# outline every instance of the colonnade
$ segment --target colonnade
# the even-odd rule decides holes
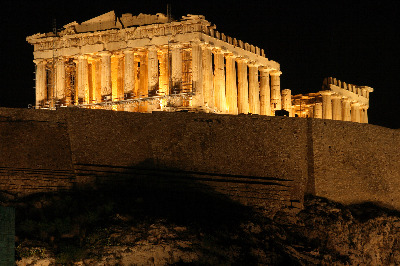
[[[187,44],[173,43],[168,46],[153,46],[117,51],[105,51],[89,54],[56,58],[44,60],[35,60],[36,68],[36,107],[43,107],[47,101],[51,105],[58,103],[66,106],[71,105],[93,105],[104,102],[116,102],[129,99],[184,93],[194,93],[188,107],[229,114],[248,113],[267,115],[273,115],[275,110],[281,110],[282,104],[280,86],[280,71],[260,65],[245,58],[209,44],[198,42],[192,42]]]
[[[368,116],[367,114],[368,106],[359,103],[355,101],[352,101],[346,97],[336,94],[330,91],[322,91],[320,93],[322,97],[322,102],[318,102],[313,105],[313,117],[316,118],[329,119],[345,121],[349,121],[361,123],[368,123]]]

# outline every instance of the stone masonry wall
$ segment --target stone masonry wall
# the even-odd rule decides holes
[[[66,124],[55,121],[46,121],[42,119],[46,117],[37,117],[38,114],[30,112],[31,116],[24,115],[20,117],[25,111],[10,110],[7,116],[0,115],[0,189],[13,193],[23,193],[23,194],[62,189],[68,189],[72,187],[74,180],[74,174],[71,156],[69,137],[67,131]]]
[[[60,154],[67,153],[73,158],[62,158],[58,155],[57,160],[72,161],[77,180],[71,180],[71,184],[91,186],[107,183],[119,182],[121,175],[129,177],[143,175],[147,176],[160,175],[180,176],[193,179],[193,184],[205,185],[244,204],[256,206],[266,209],[277,209],[297,201],[301,203],[307,176],[306,120],[289,119],[278,117],[246,116],[182,113],[159,113],[147,114],[75,109],[63,109],[56,112],[28,110],[21,110],[17,113],[8,109],[2,109],[0,116],[16,121],[26,117],[23,124],[38,120],[47,125],[48,133],[41,129],[31,129],[11,138],[16,139],[29,135],[37,141],[26,154],[41,154],[41,150]],[[3,185],[7,181],[11,183],[20,182],[21,178],[10,178],[6,176],[2,185],[9,190],[13,187]],[[59,136],[67,134],[70,141],[69,148]],[[52,156],[40,155],[41,159],[45,161]],[[2,166],[10,167],[5,157]],[[8,132],[4,138],[14,135],[8,128]],[[19,147],[15,142],[5,149],[11,149],[15,145]],[[58,124],[57,131],[49,127]],[[14,162],[25,160],[23,155]],[[63,169],[71,169],[66,166],[57,166]],[[3,125],[7,128],[12,127],[9,123]],[[32,131],[39,132],[32,135]]]
[[[189,180],[192,185],[199,188],[205,186],[217,193],[227,196],[244,204],[275,211],[297,201],[301,203],[305,193],[311,193],[345,203],[372,201],[399,208],[400,159],[398,154],[400,139],[398,131],[370,125],[338,121],[250,115],[233,116],[229,115],[183,113],[160,113],[147,114],[68,108],[56,111],[12,109],[0,108],[0,190],[21,194],[77,187],[92,189],[140,179],[142,183],[154,177],[160,178],[172,187],[181,179]]]
[[[353,204],[368,201],[400,210],[400,131],[373,125],[338,121],[330,121],[316,119],[312,121],[312,135],[314,158],[314,173],[315,195],[326,197],[347,204]]]

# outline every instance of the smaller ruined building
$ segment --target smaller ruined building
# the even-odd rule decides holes
[[[249,113],[273,116],[277,110],[286,110],[290,116],[310,117],[360,122],[368,122],[367,113],[370,88],[350,85],[331,79],[326,80],[323,91],[313,94],[292,96],[289,88],[281,91],[280,80],[281,71],[279,63],[268,59],[263,49],[218,32],[212,24],[201,15],[185,15],[178,21],[174,21],[163,14],[134,16],[128,13],[118,17],[112,11],[81,23],[73,22],[64,26],[62,30],[44,34],[40,33],[27,37],[27,41],[34,46],[34,61],[36,65],[36,108],[55,109],[61,107],[75,106],[84,108],[139,112],[188,110],[198,112],[209,112],[227,114]]]
[[[367,111],[369,107],[369,94],[374,91],[371,87],[365,86],[358,86],[346,83],[331,77],[324,79],[321,92],[295,95],[292,100],[293,110],[296,116],[301,117],[305,117],[329,119],[364,123],[368,123],[368,118]]]

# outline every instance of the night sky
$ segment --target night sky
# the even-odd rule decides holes
[[[51,32],[54,18],[59,28],[73,21],[81,22],[113,10],[119,15],[123,13],[145,14],[166,13],[167,3],[171,3],[172,16],[177,19],[186,14],[202,14],[210,22],[217,25],[216,30],[264,49],[267,57],[280,63],[282,72],[281,81],[281,89],[291,89],[293,94],[316,92],[321,89],[323,78],[331,76],[351,84],[371,86],[375,90],[370,96],[369,120],[371,124],[400,129],[400,51],[400,34],[398,25],[400,21],[400,1],[295,1],[254,1],[250,0],[212,1],[120,1],[116,0],[102,1],[31,1],[5,0],[1,7],[1,69],[0,106],[25,108],[30,104],[34,104],[34,76],[33,47],[26,42],[25,37],[40,32]]]

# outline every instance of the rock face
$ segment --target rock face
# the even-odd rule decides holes
[[[294,241],[301,245],[308,250],[298,249],[292,254],[300,259],[306,254],[309,258],[306,258],[307,262],[323,264],[370,265],[398,265],[400,261],[400,217],[399,213],[388,210],[369,203],[357,205],[344,206],[327,200],[322,198],[310,198],[305,201],[305,209],[296,216],[297,220],[288,231]]]
[[[273,265],[400,265],[400,214],[371,204],[345,206],[322,198],[308,197],[305,201],[305,209],[294,216],[289,216],[283,212],[277,213],[273,219],[269,219],[249,209],[240,209],[240,215],[232,204],[221,216],[213,217],[214,211],[220,210],[221,204],[214,210],[206,203],[207,211],[200,207],[196,209],[182,209],[182,205],[168,210],[174,217],[163,214],[161,210],[146,211],[143,207],[147,208],[151,205],[146,198],[140,198],[121,208],[114,207],[111,212],[107,210],[98,205],[97,224],[91,228],[87,226],[88,220],[78,215],[70,220],[78,224],[79,230],[73,229],[62,236],[49,236],[50,229],[46,232],[36,231],[34,237],[27,232],[27,221],[22,219],[17,226],[17,238],[24,241],[18,241],[17,255],[19,259],[16,265],[54,265],[54,263],[75,263],[79,265],[164,265],[178,263],[217,264],[230,264],[237,263]],[[32,211],[32,206],[39,206],[44,209],[53,201],[61,198],[31,198],[29,203],[19,203],[21,213],[24,206],[31,211],[32,216],[38,215]],[[200,217],[195,217],[193,212],[201,212]],[[180,217],[176,217],[177,212],[182,212]],[[86,214],[93,217],[93,211]],[[32,225],[38,222],[30,220]],[[53,212],[50,216],[57,216]],[[81,208],[86,209],[84,204]]]

